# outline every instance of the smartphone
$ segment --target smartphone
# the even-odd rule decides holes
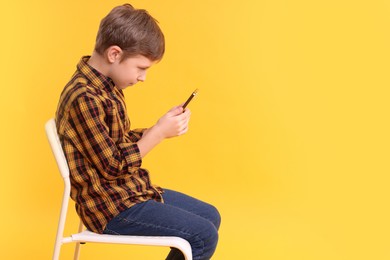
[[[187,100],[183,105],[182,107],[183,109],[183,112],[193,98],[197,95],[198,91],[198,89],[195,89],[188,99]]]

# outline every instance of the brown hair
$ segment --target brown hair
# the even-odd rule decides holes
[[[106,49],[114,45],[118,46],[125,52],[122,60],[128,57],[138,55],[142,55],[153,61],[157,61],[162,59],[165,49],[165,41],[164,36],[156,21],[146,10],[140,9],[135,9],[131,4],[123,4],[125,5],[115,7],[107,16],[102,19],[96,39],[95,50],[98,54],[103,54]]]

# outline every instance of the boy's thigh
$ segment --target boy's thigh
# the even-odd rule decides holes
[[[165,204],[173,206],[194,214],[206,219],[212,222],[214,226],[218,229],[219,228],[221,219],[218,210],[212,205],[182,193],[168,189],[164,189],[163,198]]]
[[[109,234],[128,235],[159,236],[178,236],[186,239],[201,233],[206,234],[216,227],[210,222],[202,217],[187,211],[171,205],[150,200],[136,205],[122,212],[109,222],[104,232]]]

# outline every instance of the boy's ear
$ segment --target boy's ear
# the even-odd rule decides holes
[[[109,63],[114,63],[116,61],[120,61],[123,53],[122,49],[118,46],[114,45],[107,48],[106,53],[106,57]]]

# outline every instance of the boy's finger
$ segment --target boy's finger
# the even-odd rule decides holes
[[[167,113],[173,116],[175,116],[183,113],[183,108],[179,106],[173,108]]]

